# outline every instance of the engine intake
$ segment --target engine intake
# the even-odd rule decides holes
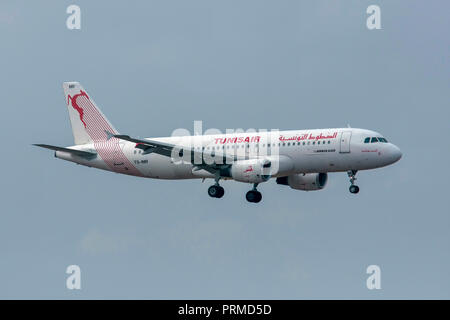
[[[284,177],[280,177],[276,179],[277,184],[288,185],[293,189],[299,190],[308,191],[320,190],[324,188],[327,182],[327,177],[328,179],[327,173],[310,173],[306,174],[296,174]]]

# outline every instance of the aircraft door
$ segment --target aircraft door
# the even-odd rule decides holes
[[[350,131],[344,131],[341,133],[340,142],[340,153],[350,153],[350,143],[352,132]]]

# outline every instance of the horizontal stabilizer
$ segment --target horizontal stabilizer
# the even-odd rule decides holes
[[[66,152],[88,159],[94,158],[97,154],[93,152],[84,151],[72,149],[61,147],[43,144],[32,144],[35,146],[41,147],[56,151],[61,151]]]

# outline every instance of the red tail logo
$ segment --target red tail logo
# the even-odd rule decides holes
[[[77,101],[76,101],[79,96],[85,96],[88,100],[89,98],[89,96],[83,91],[81,89],[79,94],[75,94],[72,98],[69,94],[67,103],[71,102],[72,107],[79,113],[79,116],[81,121],[84,125],[85,129],[87,126],[83,118],[84,118],[84,111],[77,103]]]

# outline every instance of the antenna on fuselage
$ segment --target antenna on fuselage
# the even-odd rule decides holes
[[[350,128],[351,128],[350,124],[347,124],[347,127]]]

